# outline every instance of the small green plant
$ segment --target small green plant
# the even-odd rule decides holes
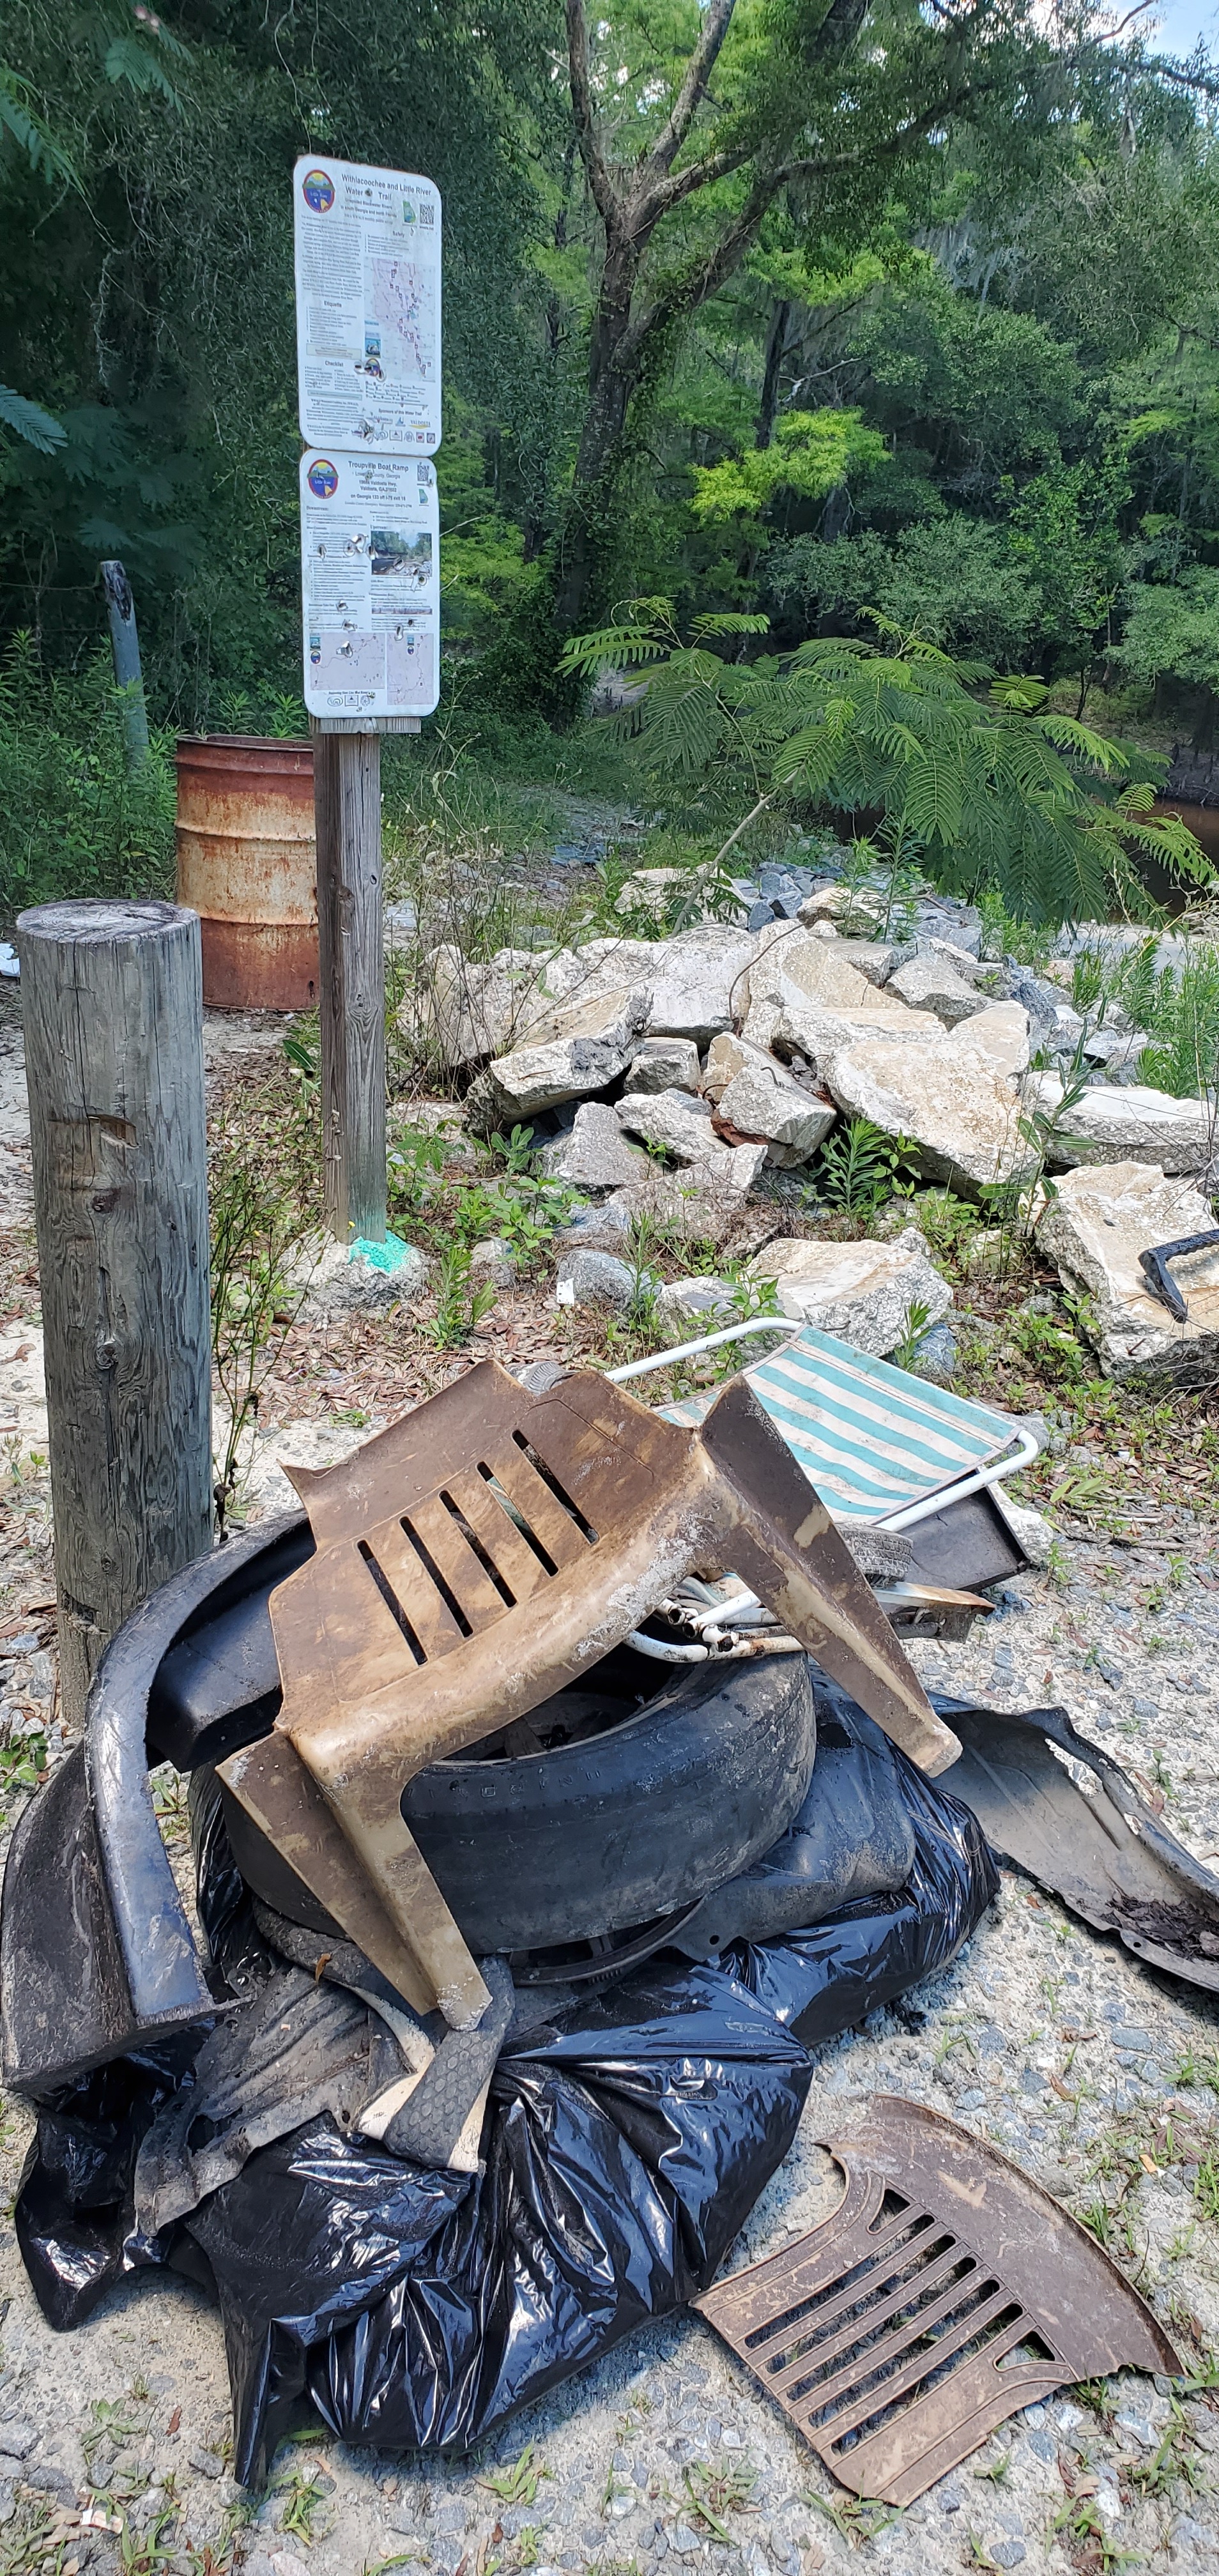
[[[1212,2222],[1219,2221],[1219,2152],[1211,2148],[1199,2161],[1197,2176],[1193,2186],[1194,2197],[1202,2216]]]
[[[830,1134],[812,1165],[806,1191],[820,1204],[852,1216],[871,1217],[899,1191],[898,1177],[910,1151],[905,1139],[894,1139],[866,1118],[854,1118]]]
[[[465,1243],[453,1241],[444,1250],[437,1263],[436,1311],[428,1330],[434,1347],[442,1351],[461,1350],[496,1301],[496,1289],[489,1281],[476,1285],[471,1282],[471,1251]]]
[[[706,2462],[694,2460],[684,2470],[686,2500],[692,2515],[725,2545],[733,2545],[734,2537],[725,2518],[730,2514],[740,2514],[750,2510],[758,2473],[756,2467],[746,2461],[722,2458]]]
[[[1178,1097],[1194,1097],[1213,1090],[1219,1065],[1219,952],[1209,947],[1190,953],[1168,1002],[1159,1013],[1159,1029],[1155,1044],[1143,1050],[1139,1062],[1139,1080]]]
[[[319,1084],[296,1068],[286,1067],[284,1073],[253,1092],[238,1087],[224,1098],[214,1118],[209,1142],[211,1237],[211,1319],[216,1373],[224,1403],[215,1493],[221,1532],[237,1486],[239,1448],[244,1431],[257,1418],[261,1389],[273,1369],[307,1293],[314,1266],[305,1253],[311,1237],[320,1247],[322,1218]]]
[[[915,1299],[910,1303],[902,1333],[891,1355],[893,1364],[899,1368],[910,1371],[916,1368],[918,1348],[928,1329],[930,1322],[930,1310],[924,1301]]]
[[[281,2477],[273,2482],[274,2492],[286,2492],[287,2502],[280,2516],[280,2530],[284,2535],[310,2546],[317,2535],[313,2527],[328,2490],[305,2470],[291,2466]]]
[[[504,2469],[492,2472],[480,2482],[503,2502],[513,2506],[520,2505],[530,2506],[536,2501],[541,2480],[553,2478],[553,2474],[538,2457],[536,2443],[529,2442],[515,2461]]]
[[[802,2500],[824,2516],[847,2544],[858,2546],[876,2539],[883,2530],[901,2522],[901,2509],[876,2499],[843,2496],[833,2501],[821,2496],[814,2490],[805,2490]]]

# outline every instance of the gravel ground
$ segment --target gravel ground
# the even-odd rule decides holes
[[[753,2213],[732,2261],[757,2258],[829,2213],[839,2172],[817,2140],[848,2133],[878,2089],[929,2103],[995,2143],[1095,2227],[1177,2337],[1199,2384],[1185,2395],[1132,2375],[1032,2406],[905,2515],[854,2506],[701,2321],[683,2314],[654,2327],[520,2417],[476,2461],[426,2463],[347,2449],[321,2437],[281,2448],[265,2495],[246,2496],[228,2475],[230,2416],[220,2323],[200,2292],[152,2273],[111,2294],[81,2331],[57,2338],[35,2308],[7,2217],[32,2125],[23,2105],[7,2103],[0,2140],[6,2215],[0,2221],[0,2576],[47,2568],[52,2576],[227,2576],[352,2576],[409,2563],[436,2576],[512,2576],[527,2568],[639,2576],[679,2565],[721,2576],[801,2576],[870,2562],[890,2576],[971,2568],[1219,2568],[1219,2264],[1219,2014],[1209,2001],[1142,1967],[1015,1874],[1004,1872],[1000,1898],[954,1967],[818,2054],[808,2108],[792,2151]],[[1152,1509],[1135,1545],[1061,1535],[1053,1573],[1023,1576],[968,1644],[913,1647],[928,1684],[1005,1708],[1064,1702],[1077,1724],[1134,1771],[1167,1823],[1198,1856],[1219,1865],[1219,1573],[1211,1522],[1184,1509]],[[46,1476],[15,1444],[0,1505],[0,1681],[10,1747],[25,1728],[60,1751]],[[266,1427],[297,1421],[344,1446],[460,1365],[397,1343],[381,1324],[354,1323],[311,1343],[294,1338],[266,1405]],[[0,1237],[0,1364],[20,1371],[38,1302],[29,1236]],[[0,1214],[17,1229],[25,1218],[16,1053],[0,1001]],[[478,1343],[510,1364],[564,1340],[537,1298],[504,1298]],[[8,1820],[23,1801],[9,1765]]]
[[[641,2333],[605,2362],[522,2414],[477,2461],[418,2463],[316,2441],[281,2448],[264,2498],[243,2496],[226,2473],[229,2413],[219,2321],[197,2291],[151,2275],[111,2295],[85,2329],[58,2339],[38,2316],[7,2225],[0,2236],[7,2313],[0,2396],[0,2568],[192,2569],[213,2576],[232,2559],[247,2576],[335,2576],[410,2561],[441,2576],[509,2576],[526,2567],[649,2572],[676,2560],[735,2576],[802,2576],[848,2564],[857,2551],[894,2576],[967,2567],[1219,2567],[1219,2413],[1205,2388],[1174,2403],[1166,2385],[1131,2376],[1031,2407],[905,2515],[858,2511],[700,2320],[681,2315]],[[838,2172],[816,2141],[848,2132],[877,2089],[924,2101],[994,2141],[1039,2181],[1093,2220],[1200,2370],[1219,2339],[1219,2133],[1211,2128],[1219,2077],[1219,2015],[1209,2002],[1148,1971],[1011,1872],[997,1903],[953,1968],[820,2052],[801,2134],[749,2222],[733,2260],[758,2257],[828,2213]],[[1219,1702],[1210,1694],[1219,1640],[1219,1575],[1202,1525],[1185,1515],[1152,1550],[1114,1550],[1067,1541],[1058,1578],[1024,1576],[974,1642],[914,1649],[930,1684],[1009,1707],[1064,1699],[1078,1722],[1164,1796],[1166,1819],[1200,1857],[1219,1855]],[[13,1662],[9,1692],[43,1684],[52,1658],[40,1647]],[[30,2122],[10,2105],[2,2151],[14,2187]],[[95,2495],[121,2532],[80,2527],[79,2508]],[[727,2541],[699,2513],[707,2503]]]

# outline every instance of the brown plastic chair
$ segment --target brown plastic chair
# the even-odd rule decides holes
[[[570,1373],[545,1397],[533,1398],[494,1363],[482,1363],[331,1470],[290,1471],[309,1512],[318,1553],[270,1597],[284,1701],[271,1736],[220,1765],[222,1779],[325,1907],[418,2010],[438,2005],[458,2027],[481,2015],[487,1989],[401,1815],[402,1790],[413,1775],[527,1713],[611,1650],[688,1574],[737,1574],[915,1761],[934,1774],[958,1758],[958,1741],[936,1717],[873,1595],[790,1451],[743,1381],[730,1385],[697,1431],[667,1423],[594,1370]]]

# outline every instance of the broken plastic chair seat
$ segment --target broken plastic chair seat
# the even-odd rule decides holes
[[[962,1742],[962,1755],[944,1783],[976,1815],[994,1852],[1027,1872],[1097,1930],[1116,1934],[1127,1948],[1150,1964],[1207,1990],[1219,1991],[1219,1878],[1176,1840],[1118,1763],[1079,1734],[1062,1708],[1002,1713],[941,1700]],[[1086,1795],[1067,1765],[1079,1764],[1091,1781]]]
[[[693,2302],[785,2413],[837,2480],[856,2494],[905,2507],[967,2457],[1007,2417],[1068,2383],[1098,2378],[1125,2366],[1177,2375],[1180,2357],[1148,2307],[1099,2245],[1054,2199],[982,2140],[917,2104],[879,2096],[852,2137],[824,2141],[846,2176],[845,2196],[829,2220],[785,2249],[715,2286]]]
[[[728,1386],[697,1431],[664,1421],[595,1371],[572,1372],[539,1399],[491,1362],[481,1364],[332,1469],[292,1472],[311,1520],[317,1552],[270,1597],[284,1701],[271,1734],[220,1764],[221,1780],[334,1919],[417,2011],[438,2006],[456,2028],[476,2022],[488,1997],[459,1930],[402,1817],[402,1792],[415,1773],[524,1716],[619,1644],[688,1573],[735,1573],[920,1766],[932,1774],[957,1758],[956,1739],[936,1717],[873,1595],[784,1441],[742,1379]]]

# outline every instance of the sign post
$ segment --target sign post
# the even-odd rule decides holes
[[[306,450],[300,469],[304,695],[314,737],[326,1218],[337,1239],[384,1242],[386,1234],[385,1012],[379,740],[383,732],[417,732],[439,693],[439,530],[433,452],[440,441],[440,199],[427,179],[365,166],[305,158],[294,172],[299,419]]]

